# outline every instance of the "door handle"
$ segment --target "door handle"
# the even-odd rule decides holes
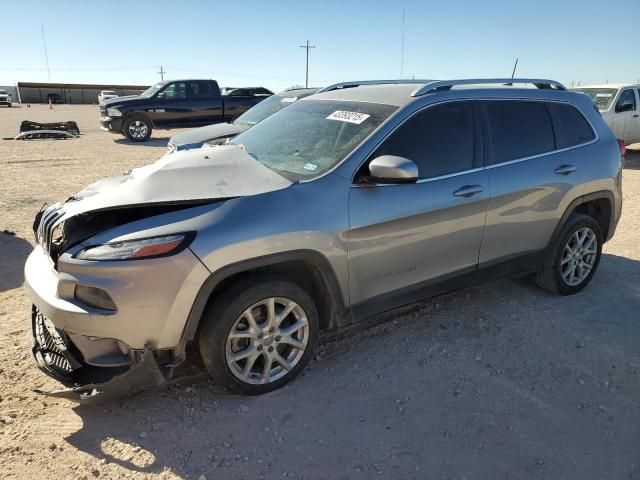
[[[479,185],[466,185],[453,192],[453,196],[464,197],[470,197],[483,191],[483,187]]]
[[[635,114],[634,113],[633,118],[638,118],[640,115],[639,114]]]
[[[555,168],[554,173],[561,175],[567,175],[575,171],[576,171],[577,167],[574,165],[562,165],[556,169]]]

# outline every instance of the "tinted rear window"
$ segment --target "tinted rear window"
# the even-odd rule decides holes
[[[572,105],[557,103],[552,103],[551,105],[561,123],[565,141],[563,146],[568,147],[586,143],[594,139],[595,135],[591,126],[582,114]]]
[[[512,101],[490,101],[485,103],[489,127],[492,151],[492,156],[487,164],[494,164],[545,153],[555,149],[555,139],[550,115],[544,103],[540,102]]]

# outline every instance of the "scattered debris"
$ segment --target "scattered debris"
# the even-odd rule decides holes
[[[77,123],[73,121],[50,123],[42,123],[25,120],[21,123],[20,127],[19,134],[12,138],[15,140],[48,139],[58,139],[77,138],[80,134],[80,133]]]

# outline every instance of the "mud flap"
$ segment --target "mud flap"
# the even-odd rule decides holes
[[[32,390],[36,393],[53,397],[64,398],[77,402],[83,405],[93,405],[114,400],[139,393],[145,390],[159,386],[165,383],[167,379],[160,369],[151,351],[146,349],[140,360],[124,373],[115,376],[110,380],[104,383],[83,385],[65,389],[48,392],[37,389]]]

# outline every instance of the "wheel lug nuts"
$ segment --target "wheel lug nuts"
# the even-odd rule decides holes
[[[274,332],[274,328],[273,327],[269,329],[269,333],[273,333]]]
[[[258,348],[257,346],[258,351],[262,351],[263,350],[263,346],[262,345],[258,345]]]
[[[261,339],[265,336],[263,335],[265,334],[261,333],[259,334],[258,335],[258,339]]]
[[[280,342],[281,340],[281,336],[277,335],[275,338],[275,341]]]
[[[268,350],[269,352],[273,352],[274,348],[275,347],[271,346],[267,348],[269,349]]]

